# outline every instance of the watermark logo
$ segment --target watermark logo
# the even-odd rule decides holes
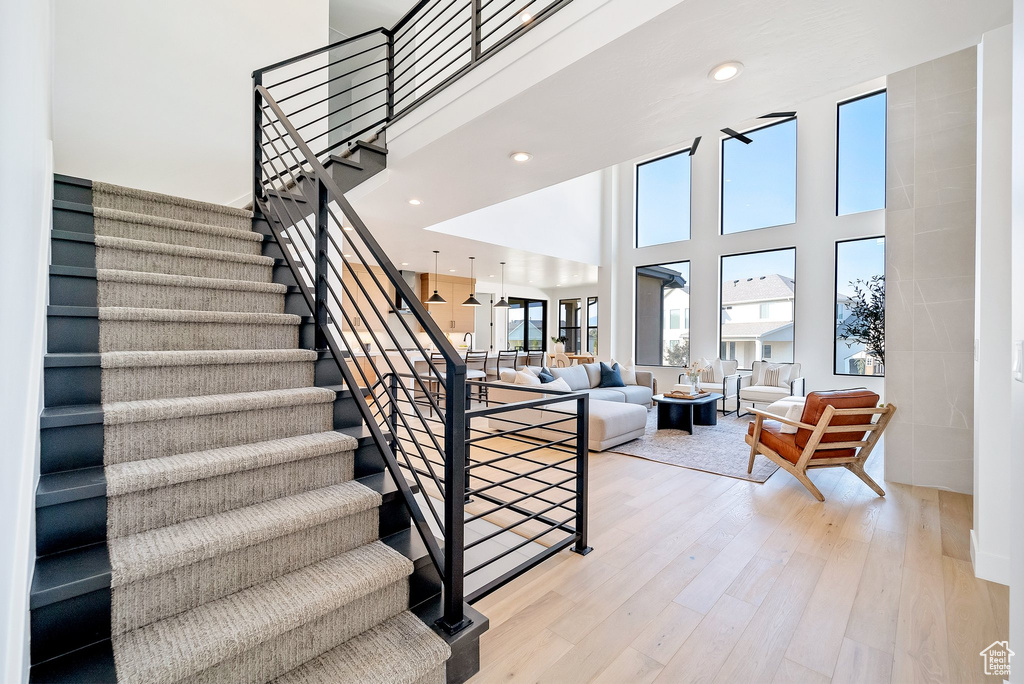
[[[983,650],[979,654],[984,660],[984,673],[988,676],[999,676],[1005,678],[1009,678],[1010,674],[1010,658],[1016,654],[1008,648],[1008,641],[996,641]]]

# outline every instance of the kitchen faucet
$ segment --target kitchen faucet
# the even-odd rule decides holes
[[[464,335],[463,342],[467,344],[467,348],[472,348],[473,344],[473,333],[467,331]]]

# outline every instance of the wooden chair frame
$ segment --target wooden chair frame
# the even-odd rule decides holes
[[[817,424],[813,425],[768,413],[758,409],[750,409],[756,416],[753,434],[745,435],[745,441],[751,448],[748,466],[748,473],[752,472],[755,456],[761,454],[791,474],[800,482],[820,501],[825,501],[824,497],[807,475],[809,469],[828,467],[844,467],[856,475],[881,497],[886,493],[864,470],[864,465],[896,410],[896,405],[888,404],[875,408],[860,408],[838,409],[830,405],[826,406]],[[773,420],[802,429],[810,430],[811,434],[799,458],[795,464],[760,442],[764,419]],[[821,441],[827,433],[867,432],[866,439],[857,441],[827,442]],[[870,422],[863,425],[830,425],[835,416],[866,416]],[[852,448],[858,449],[852,457],[812,458],[815,453],[826,450],[838,450]]]

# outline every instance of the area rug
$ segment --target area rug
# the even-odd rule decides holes
[[[765,482],[779,467],[761,455],[756,458],[752,474],[746,473],[750,448],[743,440],[752,417],[748,414],[738,420],[735,415],[723,416],[719,414],[717,426],[695,426],[693,435],[681,430],[657,430],[657,409],[650,410],[644,436],[613,448],[609,451],[692,469],[760,483]]]

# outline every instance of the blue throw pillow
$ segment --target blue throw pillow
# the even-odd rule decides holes
[[[608,387],[626,387],[622,379],[617,364],[614,368],[601,361],[600,368],[601,378],[599,386],[603,388]]]
[[[545,367],[540,370],[538,374],[539,379],[540,379],[542,384],[546,384],[554,381],[554,375]]]

